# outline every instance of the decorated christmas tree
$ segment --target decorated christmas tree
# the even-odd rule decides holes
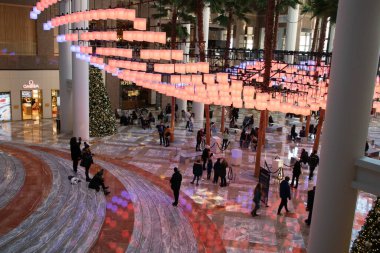
[[[358,236],[355,240],[352,246],[351,253],[380,253],[380,197],[378,197],[374,204],[373,208],[369,212],[365,222]]]
[[[89,81],[90,121],[90,137],[100,137],[112,135],[116,133],[116,119],[111,107],[110,101],[104,84],[103,83],[102,75],[100,70],[94,67],[90,66]]]

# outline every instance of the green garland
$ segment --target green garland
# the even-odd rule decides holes
[[[373,208],[370,211],[367,216],[365,223],[362,228],[354,242],[351,249],[351,253],[380,253],[380,197],[378,197],[374,204]]]
[[[110,101],[103,81],[102,75],[100,70],[94,67],[90,66],[89,75],[89,87],[90,119],[90,137],[102,137],[112,135],[117,132],[116,125],[116,119],[111,107]]]

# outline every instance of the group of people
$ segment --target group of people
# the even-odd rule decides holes
[[[291,131],[290,136],[291,140],[295,141],[299,139],[300,138],[307,137],[311,137],[316,135],[317,129],[313,124],[310,124],[309,129],[309,136],[306,136],[306,127],[304,126],[303,125],[301,129],[298,134],[296,131],[296,125],[293,124],[291,128]]]
[[[253,126],[250,131],[247,131],[249,130],[244,128],[241,133],[240,138],[240,148],[249,148],[250,145],[252,145],[252,150],[256,150],[257,145],[258,141],[259,128],[253,128]]]
[[[171,130],[169,126],[165,126],[162,121],[156,126],[156,127],[159,134],[160,144],[166,147],[170,146],[170,142]]]
[[[104,172],[103,169],[97,172],[93,178],[90,178],[89,173],[91,165],[94,163],[93,158],[93,154],[90,149],[89,143],[84,142],[84,147],[81,151],[81,144],[82,140],[80,136],[78,139],[75,137],[70,138],[70,144],[71,158],[73,162],[73,171],[77,175],[78,165],[85,168],[85,173],[86,181],[89,182],[89,188],[94,189],[99,192],[101,186],[102,187],[104,194],[107,195],[110,193],[107,189],[109,188],[105,186],[103,176]],[[79,163],[80,160],[80,165]]]

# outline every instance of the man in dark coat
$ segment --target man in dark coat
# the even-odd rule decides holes
[[[203,167],[202,165],[203,170],[206,170],[206,164],[211,154],[210,150],[210,146],[206,145],[204,151],[203,149],[202,155]]]
[[[291,186],[295,188],[299,187],[298,186],[299,177],[301,174],[301,164],[300,160],[297,160],[294,165],[292,173],[292,181]],[[294,181],[296,181],[295,187],[294,185]]]
[[[79,161],[81,158],[81,147],[80,149],[81,142],[81,138],[80,136],[77,143],[77,141],[76,137],[72,137],[70,140],[70,146],[71,156],[73,163],[73,170],[76,174],[77,173],[77,169]]]
[[[277,215],[281,215],[281,211],[284,206],[287,213],[288,212],[289,212],[287,205],[288,198],[290,201],[291,199],[290,188],[289,183],[290,179],[287,175],[284,180],[280,183],[280,194],[281,202],[278,209]]]
[[[305,221],[306,224],[309,225],[311,224],[312,215],[314,199],[316,187],[314,185],[313,189],[308,191],[308,195],[307,204],[306,210],[310,212],[309,213],[308,217]]]
[[[165,142],[164,135],[165,127],[163,123],[164,122],[159,122],[161,123],[156,126],[156,127],[158,131],[160,140],[160,145],[164,144],[165,147]]]
[[[194,177],[192,182],[190,183],[193,184],[194,184],[195,179],[197,179],[197,181],[196,185],[198,186],[199,184],[199,180],[202,175],[203,170],[202,165],[200,159],[199,159],[194,163],[193,167],[193,171]]]
[[[171,204],[174,206],[177,206],[178,204],[179,193],[182,179],[182,176],[179,171],[177,167],[175,167],[174,170],[174,172],[170,180],[171,186],[171,188],[173,191],[175,201]]]
[[[315,149],[310,156],[308,161],[310,173],[309,174],[309,180],[312,180],[314,171],[317,166],[318,166],[319,162],[319,158],[317,154],[317,152]]]
[[[214,176],[213,183],[217,184],[218,183],[218,179],[220,175],[221,171],[221,158],[218,158],[214,165]]]

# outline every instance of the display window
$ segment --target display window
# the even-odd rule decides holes
[[[51,97],[52,113],[52,117],[55,118],[58,116],[59,109],[60,103],[59,90],[52,90],[51,93]]]
[[[43,106],[42,95],[42,90],[22,90],[21,93],[21,97],[22,119],[25,120],[37,120],[42,119]]]
[[[0,92],[0,121],[7,121],[11,120],[11,93],[9,92]]]
[[[139,107],[144,107],[147,105],[148,101],[148,97],[149,90],[143,88],[136,85],[132,82],[121,81],[120,86],[120,90],[122,105],[122,109],[133,109]]]

